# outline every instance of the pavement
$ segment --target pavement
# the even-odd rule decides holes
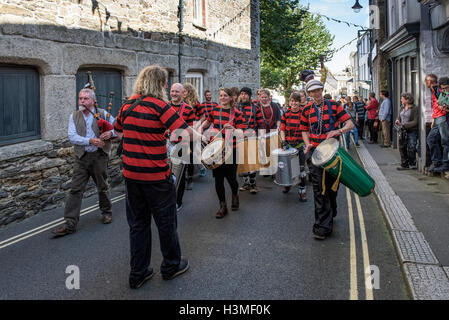
[[[414,299],[423,300],[432,300],[449,299],[449,252],[448,248],[449,238],[449,180],[438,176],[427,176],[415,170],[399,171],[395,168],[400,166],[400,157],[398,149],[382,148],[376,144],[365,144],[361,141],[360,148],[356,148],[361,161],[376,183],[375,194],[380,205],[390,232],[405,276],[410,290]]]

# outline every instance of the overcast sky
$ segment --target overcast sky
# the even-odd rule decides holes
[[[351,8],[355,3],[355,0],[301,0],[300,3],[306,6],[310,3],[310,10],[311,12],[323,14],[329,17],[363,26],[368,26],[369,4],[369,0],[359,0],[359,3],[364,7],[359,13],[355,13]],[[323,18],[323,20],[328,29],[335,37],[332,48],[335,49],[339,48],[357,37],[357,28],[353,26],[348,27],[348,24],[333,22]],[[332,60],[326,63],[326,67],[333,72],[341,72],[344,68],[350,64],[349,59],[350,53],[356,50],[356,40],[351,45],[346,47],[335,54]]]

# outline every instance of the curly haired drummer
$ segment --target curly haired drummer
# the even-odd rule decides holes
[[[238,210],[239,206],[238,186],[237,177],[236,144],[235,138],[229,134],[231,130],[238,129],[242,129],[243,125],[243,119],[242,114],[238,109],[233,107],[233,99],[231,89],[221,89],[219,95],[220,105],[213,108],[208,117],[202,124],[200,128],[201,133],[205,129],[212,125],[214,130],[218,131],[223,129],[222,136],[225,140],[230,142],[229,139],[232,139],[232,163],[227,162],[212,170],[215,181],[216,192],[220,203],[220,208],[216,215],[216,219],[221,219],[228,213],[226,201],[224,181],[226,177],[232,191],[232,210]]]
[[[304,148],[305,146],[300,128],[300,121],[304,106],[301,106],[301,102],[305,101],[307,96],[304,90],[300,92],[294,92],[290,95],[289,102],[290,108],[281,118],[280,136],[283,149],[290,148],[296,148],[299,152],[300,179],[298,196],[301,202],[307,202],[306,189],[306,173],[305,169],[306,159],[304,152]],[[288,193],[291,187],[287,186],[283,188],[283,193]]]
[[[312,152],[320,143],[327,139],[341,135],[353,129],[353,122],[342,106],[331,100],[323,99],[323,84],[317,80],[310,80],[306,86],[306,91],[313,100],[305,106],[302,114],[300,128],[305,145],[304,153]],[[312,177],[312,182],[314,195],[315,215],[315,222],[313,228],[313,237],[319,240],[323,240],[332,233],[333,223],[333,219],[337,213],[337,205],[336,201],[338,189],[334,192],[331,187],[337,180],[329,174],[325,175],[325,181],[323,186],[323,169],[310,163],[310,173]],[[337,123],[344,123],[343,128],[338,129]],[[323,196],[323,189],[325,191]]]

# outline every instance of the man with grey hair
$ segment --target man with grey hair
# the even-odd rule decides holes
[[[58,228],[52,231],[55,237],[61,237],[75,232],[79,219],[82,200],[85,188],[91,176],[97,187],[99,199],[99,206],[103,216],[102,220],[104,224],[108,224],[112,222],[112,207],[109,192],[109,186],[107,182],[107,165],[111,148],[111,142],[109,141],[113,135],[112,130],[100,134],[98,119],[103,119],[113,125],[115,119],[111,116],[107,117],[107,112],[100,108],[94,106],[96,99],[94,91],[90,89],[83,89],[79,92],[78,101],[78,110],[70,115],[68,130],[68,135],[70,142],[74,145],[75,159],[72,178],[69,195],[66,204],[64,214],[65,224]]]

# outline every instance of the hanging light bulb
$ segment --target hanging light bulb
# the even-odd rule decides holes
[[[355,13],[359,13],[363,7],[360,5],[359,0],[356,0],[356,2],[354,6],[351,8],[353,9]]]

